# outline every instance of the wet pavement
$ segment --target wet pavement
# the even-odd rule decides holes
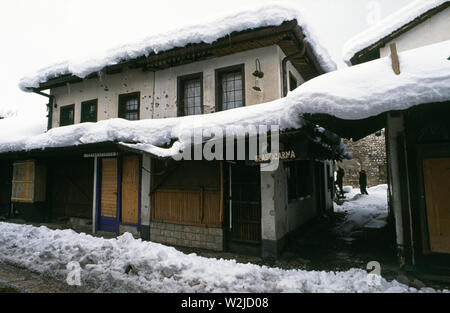
[[[79,287],[74,287],[70,286],[64,282],[48,277],[2,262],[0,262],[0,293],[84,293],[89,291]]]

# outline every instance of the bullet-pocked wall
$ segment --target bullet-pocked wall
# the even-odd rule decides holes
[[[203,80],[203,105],[205,114],[215,112],[216,100],[216,87],[215,70],[243,64],[245,69],[245,106],[267,102],[278,99],[282,96],[282,76],[281,61],[285,56],[278,45],[274,45],[192,63],[155,72],[144,72],[139,69],[125,69],[120,73],[108,75],[103,74],[100,78],[89,79],[82,82],[52,89],[52,93],[55,97],[56,106],[53,110],[53,127],[60,127],[60,109],[65,106],[74,105],[74,124],[80,123],[81,115],[81,102],[98,99],[98,110],[97,121],[104,120],[118,117],[119,95],[136,92],[140,92],[140,119],[144,119],[176,117],[178,113],[177,108],[177,89],[178,77],[202,72]],[[304,80],[289,61],[287,65],[288,70],[287,75],[292,74],[300,85]],[[259,80],[252,74],[256,71],[256,59],[259,59],[264,77]],[[257,83],[261,91],[252,89]]]

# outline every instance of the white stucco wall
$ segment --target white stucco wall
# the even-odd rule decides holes
[[[282,94],[282,76],[281,61],[285,56],[282,50],[276,45],[271,46],[255,49],[218,58],[214,58],[155,72],[143,72],[139,69],[127,69],[122,73],[105,75],[100,79],[91,79],[78,83],[52,89],[57,106],[53,111],[53,127],[59,127],[60,107],[75,104],[75,123],[79,123],[81,116],[81,102],[98,99],[98,120],[104,120],[118,117],[118,101],[120,95],[139,91],[141,94],[140,119],[177,117],[177,78],[181,76],[203,72],[204,110],[205,114],[215,112],[215,70],[226,67],[243,64],[245,68],[245,98],[247,106],[271,101],[280,98]],[[258,81],[262,92],[254,91],[255,78],[252,74],[256,68],[255,62],[257,58],[261,61],[261,69],[264,73],[264,77]],[[299,84],[304,83],[303,79],[296,69],[288,62],[288,75],[290,71],[297,79]]]
[[[145,73],[138,69],[134,69],[118,74],[104,76],[102,80],[98,79],[91,79],[75,84],[71,84],[68,86],[59,87],[52,90],[58,108],[53,108],[53,127],[58,127],[60,118],[60,108],[67,105],[75,104],[75,123],[80,123],[81,113],[81,102],[98,99],[98,120],[104,120],[118,117],[118,107],[119,95],[140,91],[141,95],[141,104],[140,111],[141,119],[151,118],[151,101],[153,94],[153,81],[154,73],[149,72]],[[105,92],[105,86],[109,88]]]
[[[450,40],[450,8],[448,8],[418,25],[387,44],[386,46],[380,49],[380,56],[385,57],[390,55],[389,43],[396,42],[398,52],[400,52],[417,48],[448,40]]]
[[[317,216],[315,196],[314,189],[311,195],[302,200],[292,202],[288,202],[287,174],[283,162],[280,162],[279,168],[273,172],[261,172],[262,220],[262,239],[275,241],[282,239],[287,234],[297,229],[312,219]],[[310,160],[310,167],[311,173],[314,173],[314,162]]]

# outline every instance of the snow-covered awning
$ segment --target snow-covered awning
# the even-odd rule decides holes
[[[196,131],[211,132],[218,128],[224,129],[235,128],[237,132],[247,130],[249,126],[278,125],[281,131],[292,129],[300,129],[307,124],[304,115],[327,115],[341,120],[354,121],[374,118],[388,111],[406,110],[416,105],[450,101],[450,41],[444,42],[404,52],[399,55],[401,74],[397,76],[392,69],[392,62],[389,57],[347,68],[320,76],[303,84],[285,98],[262,104],[209,114],[176,118],[130,121],[119,119],[106,120],[95,123],[86,123],[52,129],[45,134],[13,140],[6,134],[0,138],[0,153],[57,147],[63,147],[104,142],[116,142],[123,143],[159,156],[166,157],[185,148],[189,143],[186,139],[186,135]]]
[[[355,63],[351,60],[364,51],[372,51],[379,48],[378,45],[381,46],[388,40],[392,40],[391,36],[395,33],[395,37],[401,34],[409,29],[425,20],[427,16],[431,16],[449,7],[450,7],[450,0],[416,0],[402,9],[389,16],[352,38],[344,45],[343,52],[343,58],[346,64],[350,66]]]
[[[324,72],[336,70],[336,65],[329,55],[326,49],[320,45],[312,28],[306,17],[298,10],[298,5],[294,6],[272,4],[262,6],[249,10],[241,11],[209,22],[205,24],[192,25],[146,38],[142,41],[127,44],[111,49],[96,57],[91,56],[87,59],[70,60],[44,68],[22,79],[19,85],[22,90],[29,91],[50,80],[66,76],[74,76],[82,79],[107,67],[123,63],[127,61],[156,54],[161,54],[175,48],[181,48],[193,44],[210,44],[233,33],[238,32],[272,26],[279,26],[288,21],[296,21],[320,66]]]

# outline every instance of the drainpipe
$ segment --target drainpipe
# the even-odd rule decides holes
[[[42,92],[36,89],[32,89],[32,92],[39,95],[49,98],[49,103],[47,104],[48,112],[48,121],[47,130],[50,130],[52,127],[52,118],[53,112],[54,96]]]
[[[303,40],[302,43],[302,47],[300,51],[291,55],[285,57],[282,61],[282,66],[283,86],[283,97],[286,97],[288,92],[288,88],[287,69],[287,62],[304,55],[306,51],[306,44]]]

